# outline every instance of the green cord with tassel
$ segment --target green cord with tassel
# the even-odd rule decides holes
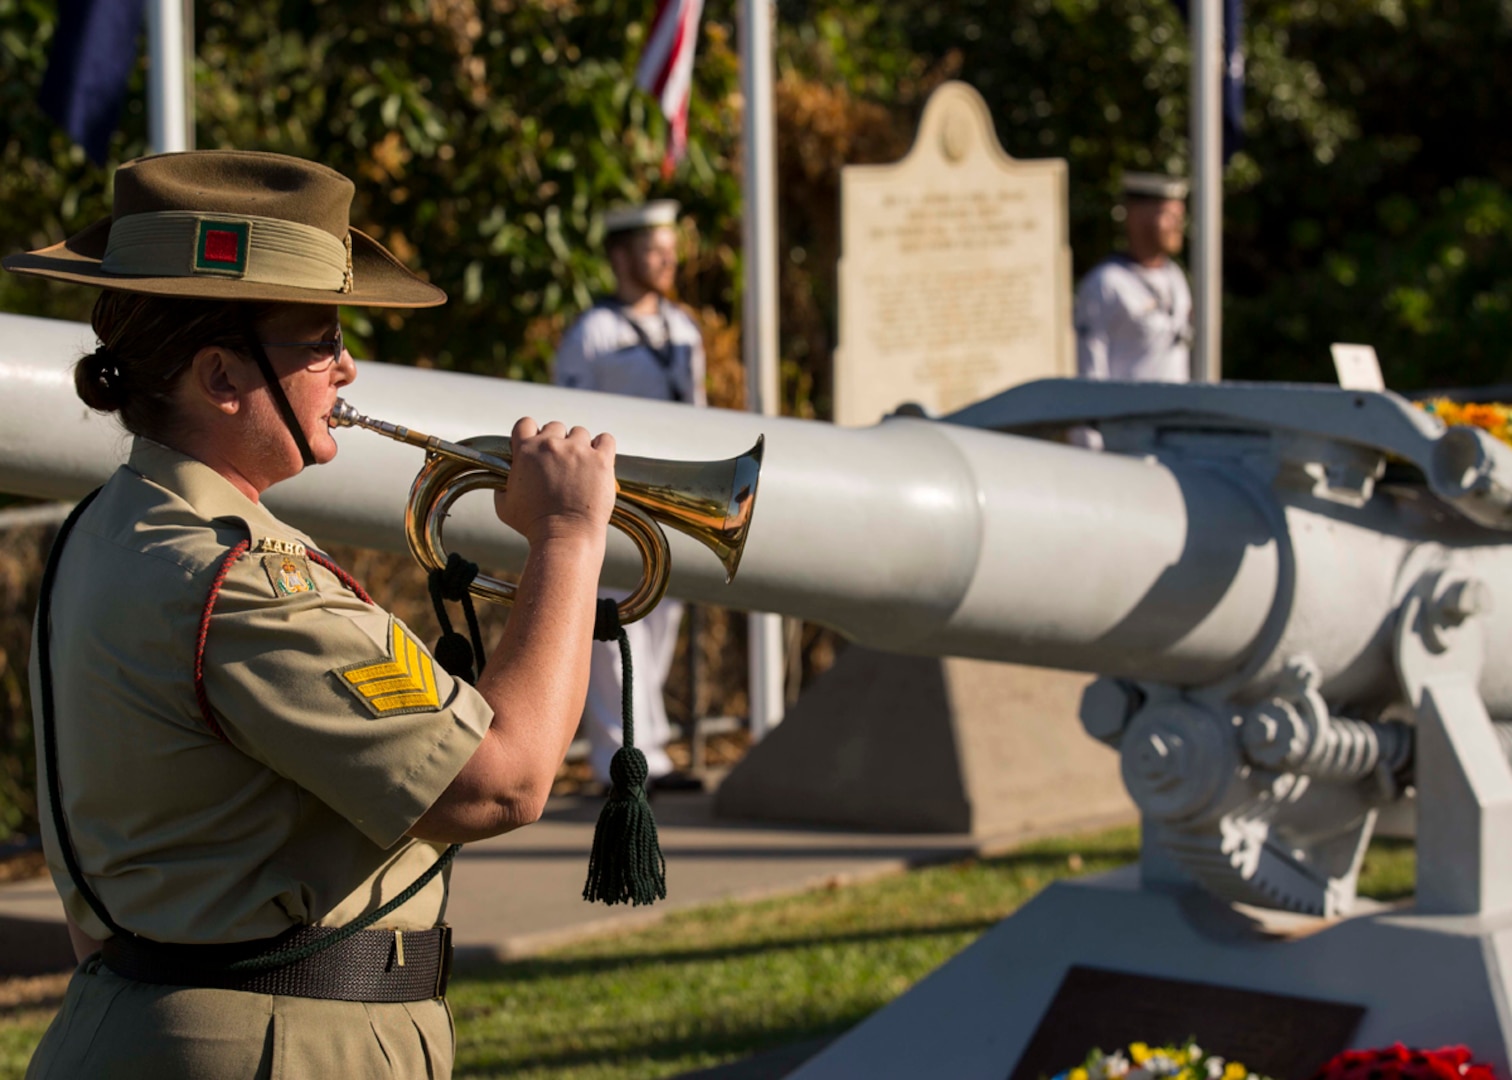
[[[617,640],[622,662],[622,704],[623,744],[610,763],[611,788],[597,824],[583,896],[588,902],[647,904],[666,898],[665,861],[660,848],[656,823],[646,793],[648,766],[643,752],[634,746],[633,707],[633,665],[627,636],[619,621],[616,602],[602,598],[598,603],[594,633],[595,640]]]

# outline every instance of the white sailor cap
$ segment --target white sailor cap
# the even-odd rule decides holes
[[[615,206],[604,213],[604,227],[607,234],[676,225],[681,206],[676,200],[655,200],[643,204]]]
[[[1127,196],[1148,198],[1184,200],[1188,196],[1189,186],[1185,179],[1161,174],[1138,172],[1124,172],[1122,180],[1122,191]]]

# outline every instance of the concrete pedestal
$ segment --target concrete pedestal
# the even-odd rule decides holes
[[[902,656],[851,645],[830,671],[813,683],[780,726],[767,735],[724,780],[717,794],[716,812],[720,817],[805,823],[904,832],[959,832],[976,834],[1069,828],[1136,814],[1120,779],[1117,753],[1086,736],[1076,716],[1088,675],[965,659]]]
[[[1392,909],[1323,925],[1320,930],[1294,923],[1291,938],[1264,932],[1233,909],[1196,890],[1142,890],[1134,867],[1095,877],[1054,884],[910,991],[821,1052],[792,1076],[801,1080],[877,1077],[949,1076],[957,1080],[1000,1080],[1010,1074],[1072,964],[1364,1006],[1366,1011],[1354,1038],[1355,1047],[1462,1044],[1507,1076],[1512,1029],[1506,978],[1512,956],[1512,917],[1426,916]]]

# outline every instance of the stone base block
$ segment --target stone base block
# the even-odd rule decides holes
[[[1142,889],[1135,866],[1108,874],[1053,885],[901,997],[863,1022],[792,1074],[794,1080],[832,1080],[863,1076],[948,1076],[958,1080],[1001,1080],[1011,1074],[1072,964],[1365,1007],[1350,1044],[1355,1048],[1385,1047],[1398,1040],[1413,1048],[1463,1044],[1501,1075],[1508,1075],[1512,1014],[1506,990],[1512,955],[1512,916],[1424,916],[1401,910],[1385,910],[1315,927],[1274,934],[1200,891]],[[1197,1029],[1189,1033],[1213,1053],[1224,1053]]]
[[[831,670],[814,682],[784,720],[731,771],[718,790],[714,812],[724,818],[785,821],[899,832],[997,833],[1074,827],[1122,815],[1137,816],[1120,779],[1117,753],[1086,736],[1077,718],[1079,700],[1091,676],[975,660],[900,656],[851,645]]]

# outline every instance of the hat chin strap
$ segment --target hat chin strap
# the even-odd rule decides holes
[[[299,451],[304,468],[308,468],[317,464],[302,428],[259,339],[254,322],[249,311],[243,310],[243,331],[254,360],[268,387],[271,395]]]

